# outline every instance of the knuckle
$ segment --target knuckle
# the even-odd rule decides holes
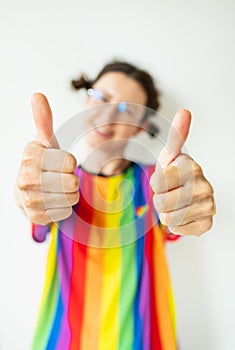
[[[31,158],[24,155],[22,159],[21,166],[24,167],[32,166],[32,165],[34,161],[35,160]]]
[[[203,226],[203,230],[202,234],[203,233],[211,229],[213,224],[213,218],[214,217],[210,216],[205,220],[204,221]]]
[[[26,146],[23,153],[23,158],[28,158],[33,159],[40,153],[45,149],[45,146],[44,146],[36,141],[30,141]]]
[[[43,201],[38,198],[38,194],[37,196],[34,192],[27,191],[24,191],[23,194],[23,199],[25,207],[30,208],[42,207]]]
[[[172,174],[172,169],[166,168],[164,169],[160,169],[155,173],[155,177],[152,178],[153,188],[155,193],[162,193],[166,191],[167,191],[170,180],[171,182]],[[171,168],[173,168],[172,166]]]
[[[180,235],[182,235],[182,227],[180,226],[168,226],[168,228],[171,234]]]
[[[192,159],[191,165],[192,163],[192,169],[194,174],[197,175],[201,175],[202,173],[202,169],[200,165],[194,161]]]
[[[207,230],[210,230],[212,228],[213,224],[213,217],[212,216],[210,217],[209,218],[208,222],[208,226]]]
[[[27,156],[31,154],[32,153],[32,149],[35,148],[35,141],[30,141],[25,147],[23,153],[23,155]]]
[[[205,184],[206,186],[206,191],[208,194],[209,195],[213,195],[214,193],[214,191],[212,186],[207,180]]]
[[[31,208],[34,207],[35,203],[34,199],[30,196],[27,194],[25,195],[24,196],[24,204],[27,208]]]
[[[73,208],[69,207],[65,209],[64,209],[62,213],[61,214],[61,219],[65,219],[69,217],[69,215],[70,217],[72,213],[72,209]]]
[[[78,203],[80,195],[79,196],[79,192],[76,192],[76,193],[72,195],[71,201],[71,205],[74,205]]]
[[[196,178],[194,184],[195,188],[194,189],[195,194],[200,195],[209,196],[213,196],[214,192],[212,185],[207,181],[203,175],[200,175],[202,176]]]
[[[162,186],[163,186],[165,191],[172,187],[178,186],[181,184],[182,180],[181,175],[182,177],[182,167],[176,166],[177,165],[172,165],[165,169],[164,173],[164,177],[162,182]]]
[[[161,214],[160,215],[160,220],[162,223],[163,224],[167,226],[170,226],[171,216],[169,213],[163,213]]]
[[[21,181],[21,182],[18,183],[18,187],[20,191],[21,190],[22,192],[22,190],[26,190],[31,186],[26,182]]]
[[[155,195],[153,195],[153,202],[156,209],[159,213],[161,212],[158,199],[158,197],[155,193]]]
[[[179,173],[180,167],[177,165],[173,165],[169,166],[164,169],[163,170],[163,174],[164,178],[168,178],[169,177],[174,176]]]
[[[71,215],[73,211],[72,207],[67,207],[57,211],[59,210],[48,210],[48,214],[51,220],[55,222],[66,219],[67,218]]]
[[[208,211],[211,215],[212,214],[215,212],[215,203],[212,197],[209,197],[208,202]]]
[[[18,182],[17,184],[19,189],[22,190],[27,190],[30,186],[29,180],[28,179],[26,175],[22,173],[20,173],[18,177]]]
[[[77,163],[76,159],[72,154],[68,153],[67,154],[65,160],[65,167],[67,168],[69,172],[73,172],[76,169]]]
[[[165,204],[166,204],[162,196],[156,195],[153,196],[154,205],[156,209],[159,213],[163,212],[164,208],[165,208]]]
[[[78,176],[77,176],[73,174],[71,176],[70,174],[69,189],[72,190],[74,192],[78,190],[79,186],[79,181]]]
[[[197,228],[195,230],[194,235],[196,236],[200,236],[202,235],[211,229],[213,224],[213,218],[212,216],[208,216],[208,217],[202,220],[199,220],[197,224]]]
[[[43,158],[44,152],[35,152],[35,153],[30,155],[26,155],[24,154],[20,165],[21,169],[25,170],[30,169],[31,174],[33,172],[40,171],[40,170],[42,167]]]
[[[209,182],[205,179],[204,178],[202,184],[200,184],[200,188],[199,189],[201,193],[207,196],[213,196],[214,192],[213,188]]]
[[[25,189],[25,185],[23,180],[22,179],[21,174],[19,174],[17,180],[17,188],[22,191],[23,190]]]
[[[150,178],[150,185],[153,191],[155,192],[156,190],[157,185],[156,176],[156,171],[155,174],[154,172]]]
[[[43,211],[39,210],[32,210],[32,209],[27,211],[28,218],[29,218],[31,222],[38,223],[42,223],[45,215]]]
[[[76,192],[78,190],[79,186],[79,181],[78,177],[74,174],[66,174],[62,176],[63,182],[63,188],[65,192]]]
[[[79,200],[79,192],[75,192],[77,193],[66,194],[65,199],[65,200],[67,204],[67,205],[72,206],[76,204],[77,204],[77,203]]]
[[[177,158],[178,159],[182,159],[183,160],[188,159],[192,160],[192,159],[188,154],[183,152],[182,154],[181,152]]]
[[[17,183],[20,190],[26,190],[33,186],[38,185],[38,181],[36,180],[37,176],[37,174],[35,177],[35,172],[31,169],[27,167],[26,168],[22,168],[19,174]]]

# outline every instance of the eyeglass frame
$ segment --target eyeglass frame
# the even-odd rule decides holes
[[[87,95],[90,97],[92,97],[97,100],[103,100],[105,103],[109,103],[109,101],[105,98],[103,93],[102,90],[98,89],[91,88],[87,89]],[[154,124],[150,123],[147,131],[150,135],[151,137],[155,137],[159,130]],[[128,102],[122,101],[118,102],[116,102],[117,104],[117,108],[118,112],[123,112],[127,111],[127,108]],[[151,112],[147,110],[144,115],[141,121],[141,123],[142,123],[148,119],[148,117],[153,113],[149,113]],[[95,95],[96,93],[96,97]]]

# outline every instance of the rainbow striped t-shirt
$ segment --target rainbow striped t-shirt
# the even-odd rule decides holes
[[[80,180],[80,200],[73,208],[73,213],[70,218],[47,226],[33,225],[33,237],[40,242],[42,236],[46,231],[50,232],[50,242],[45,283],[32,348],[34,350],[176,350],[176,338],[173,294],[164,249],[166,234],[160,223],[152,202],[152,194],[149,184],[150,177],[155,167],[132,163],[122,174],[110,176],[94,175],[78,167],[76,172]]]

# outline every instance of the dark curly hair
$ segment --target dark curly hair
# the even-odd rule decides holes
[[[129,77],[137,81],[143,88],[147,95],[147,100],[146,105],[149,109],[145,114],[143,120],[147,119],[147,117],[151,114],[151,110],[157,111],[160,105],[159,100],[160,93],[156,86],[154,81],[151,75],[147,71],[143,70],[138,67],[125,61],[115,60],[106,64],[98,74],[94,80],[89,79],[83,74],[77,79],[71,81],[72,89],[79,90],[83,88],[87,89],[92,88],[93,84],[98,81],[100,77],[106,73],[111,72],[121,72],[125,74]],[[157,133],[157,129],[154,125],[150,125],[148,131],[151,136],[153,136]]]

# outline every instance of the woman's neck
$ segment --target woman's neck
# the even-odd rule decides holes
[[[81,164],[82,168],[89,172],[97,174],[101,174],[106,176],[110,176],[119,174],[121,173],[130,165],[131,161],[124,158],[124,157],[123,153],[118,152],[118,153],[111,155],[104,152],[100,152],[96,151],[90,151],[86,152],[86,153],[81,161]]]
[[[110,161],[102,165],[98,171],[98,173],[107,176],[117,175],[121,173],[130,165],[131,161],[130,161],[126,159],[113,159],[115,160],[110,160]]]

